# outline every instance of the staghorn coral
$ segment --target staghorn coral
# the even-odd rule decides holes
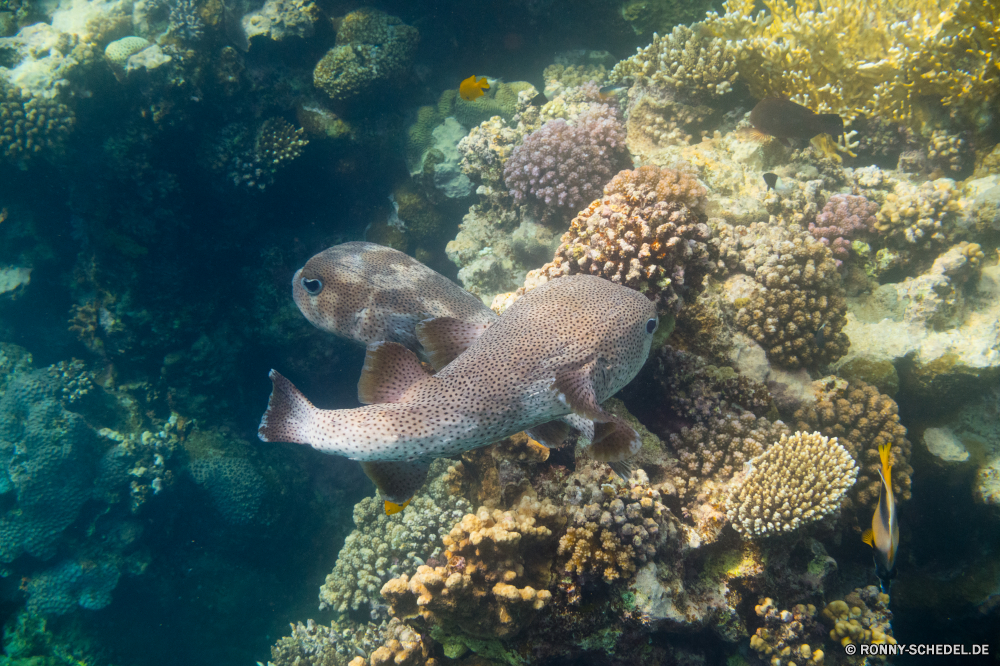
[[[374,616],[385,605],[379,594],[382,585],[395,576],[410,575],[427,562],[444,559],[440,540],[470,506],[463,498],[454,496],[446,488],[451,473],[444,463],[436,463],[438,472],[404,511],[391,516],[386,516],[379,498],[365,498],[354,507],[355,528],[345,541],[333,571],[320,589],[321,608],[331,608],[341,614],[367,606]]]
[[[819,113],[838,113],[849,122],[861,114],[913,125],[919,124],[921,106],[931,99],[953,109],[973,124],[983,124],[985,110],[993,106],[1000,90],[1000,71],[995,67],[1000,51],[1000,8],[991,0],[910,0],[874,4],[860,0],[807,0],[789,4],[786,0],[764,0],[768,11],[756,13],[754,0],[726,0],[722,16],[710,16],[704,23],[714,35],[731,41],[740,73],[755,97],[785,96]]]
[[[65,143],[75,123],[75,117],[71,109],[54,98],[36,95],[16,86],[9,85],[0,75],[0,154],[11,163],[23,163],[40,154],[51,156],[61,155],[65,149]]]
[[[835,194],[830,198],[816,217],[815,223],[809,222],[809,231],[820,241],[829,246],[838,266],[851,256],[851,240],[863,240],[874,230],[875,214],[879,209],[878,204],[868,201],[865,197],[846,194]]]
[[[416,28],[403,24],[400,19],[373,8],[363,7],[348,14],[341,20],[335,45],[316,65],[313,75],[313,84],[336,101],[349,101],[360,96],[378,92],[387,85],[395,84],[409,68],[419,40],[419,33]]]
[[[697,23],[693,28],[682,25],[676,25],[669,34],[661,36],[654,34],[652,44],[638,49],[635,55],[618,63],[608,77],[610,81],[615,82],[631,79],[642,88],[653,88],[671,92],[681,101],[704,100],[723,95],[731,91],[738,74],[732,48],[725,40],[710,35]]]
[[[797,432],[791,436],[782,435],[780,440],[760,455],[750,460],[745,478],[734,489],[727,502],[727,516],[736,531],[749,538],[769,536],[780,532],[790,532],[835,512],[840,506],[842,498],[854,483],[858,473],[858,467],[846,449],[837,442],[818,433]]]
[[[743,305],[739,300],[736,323],[764,348],[771,363],[788,368],[815,367],[837,360],[846,353],[850,341],[842,331],[846,323],[846,305],[841,277],[828,247],[804,231],[757,222],[747,227],[718,225],[720,257],[737,256],[744,271],[754,277],[758,285]]]
[[[481,507],[476,514],[467,514],[443,539],[448,560],[447,566],[420,566],[412,577],[404,574],[387,582],[382,588],[382,595],[392,604],[392,614],[403,619],[418,615],[450,632],[458,631],[470,636],[488,638],[514,636],[550,601],[551,566],[556,547],[557,533],[565,522],[564,514],[552,503],[525,496],[509,512]]]
[[[857,463],[859,467],[858,480],[847,497],[860,509],[874,507],[879,494],[880,484],[879,470],[881,466],[878,449],[882,443],[892,443],[891,453],[893,491],[898,501],[910,499],[910,476],[913,471],[909,464],[911,446],[906,437],[906,428],[899,422],[898,407],[892,398],[882,394],[873,386],[861,381],[848,382],[833,379],[823,384],[815,402],[796,411],[792,419],[800,430],[816,430],[829,437],[835,437]]]
[[[538,202],[548,207],[563,209],[577,209],[600,192],[601,188],[624,163],[627,156],[624,129],[617,111],[607,104],[595,104],[572,123],[559,119],[552,120],[527,136],[522,144],[516,147],[504,166],[504,181],[516,203]]]
[[[824,652],[819,648],[814,650],[810,644],[822,643],[822,636],[816,620],[816,607],[811,604],[797,604],[790,610],[778,610],[772,598],[761,598],[754,608],[755,612],[762,620],[765,625],[758,627],[750,639],[750,647],[773,666],[783,666],[791,663],[812,666],[817,666],[824,662]]]
[[[831,601],[822,611],[821,617],[825,624],[830,627],[829,638],[841,647],[851,643],[856,644],[896,644],[891,627],[892,613],[889,609],[889,595],[882,593],[877,586],[868,586],[863,588],[857,588],[840,600]],[[869,663],[865,658],[860,656],[847,658],[847,663],[854,664]]]
[[[623,578],[630,578],[640,564],[655,556],[661,528],[667,517],[667,510],[662,503],[659,491],[651,488],[645,474],[639,469],[630,479],[627,486],[607,483],[583,487],[577,478],[567,486],[566,495],[569,502],[578,502],[569,512],[569,524],[564,535],[560,538],[558,552],[563,573],[570,575],[569,580],[564,579],[560,586],[568,593],[571,603],[579,603],[580,582],[596,576],[607,583]],[[584,503],[587,488],[591,491],[590,502]]]
[[[885,201],[876,215],[875,230],[887,243],[899,248],[914,247],[924,249],[936,247],[955,239],[959,219],[962,209],[959,191],[953,179],[944,178],[915,185],[904,181],[895,183],[893,192],[885,196]]]
[[[704,216],[705,188],[692,176],[673,169],[645,166],[633,171],[625,170],[616,175],[604,189],[604,197],[596,200],[573,220],[552,261],[537,271],[536,278],[582,273],[595,274],[640,291],[656,301],[661,311],[680,311],[685,298],[701,288],[703,277],[715,269],[712,247],[706,243],[712,235]]]

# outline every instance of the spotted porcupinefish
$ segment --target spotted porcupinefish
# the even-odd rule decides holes
[[[423,482],[431,461],[487,445],[523,430],[563,419],[585,432],[592,458],[610,462],[628,459],[642,446],[638,434],[625,422],[601,408],[601,404],[632,380],[646,361],[658,322],[654,304],[638,292],[593,275],[576,275],[557,278],[525,294],[466,348],[454,338],[465,339],[465,323],[449,318],[428,319],[416,325],[415,333],[440,372],[430,375],[413,352],[397,342],[370,343],[358,388],[362,408],[324,411],[312,405],[287,379],[272,369],[273,389],[258,431],[261,441],[305,443],[320,451],[359,460],[389,506],[404,505]]]
[[[367,242],[350,242],[332,247],[312,257],[292,278],[293,299],[305,317],[316,327],[364,345],[381,341],[395,342],[422,354],[414,329],[421,320],[437,317],[448,317],[479,326],[469,327],[468,334],[477,334],[497,320],[497,315],[477,298],[448,279],[407,255],[394,249]]]

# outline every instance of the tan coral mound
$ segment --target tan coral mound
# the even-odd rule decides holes
[[[813,666],[817,666],[824,662],[824,652],[820,649],[815,649],[807,642],[816,632],[816,607],[811,604],[797,604],[790,610],[778,610],[771,598],[762,598],[755,607],[755,612],[764,621],[764,626],[758,628],[750,638],[750,646],[764,659],[771,657],[781,663],[792,663]],[[782,656],[789,661],[781,661]]]
[[[604,197],[596,200],[574,218],[552,261],[537,272],[534,279],[581,273],[594,274],[635,289],[658,301],[661,310],[680,310],[686,288],[692,291],[700,289],[705,275],[714,270],[713,250],[707,243],[712,233],[705,221],[704,209],[706,190],[693,176],[673,169],[645,166],[638,169],[621,171],[604,187]]]
[[[550,599],[551,565],[555,553],[557,532],[565,522],[565,516],[548,500],[542,501],[526,496],[511,511],[489,510],[483,506],[476,514],[467,514],[442,540],[447,549],[448,566],[420,566],[412,577],[405,575],[387,582],[380,591],[392,606],[392,613],[399,617],[422,616],[429,621],[478,637],[505,637],[517,634]]]
[[[909,464],[911,445],[906,438],[906,428],[899,422],[898,407],[893,399],[879,392],[877,388],[862,381],[847,382],[831,381],[813,404],[800,409],[792,416],[798,428],[804,430],[816,430],[828,436],[837,438],[841,445],[845,447],[860,468],[857,481],[848,498],[859,507],[874,507],[879,495],[880,483],[879,470],[881,466],[878,448],[882,443],[891,443],[892,485],[896,500],[909,500],[912,468]]]
[[[734,528],[741,534],[748,537],[763,537],[782,532],[790,532],[833,513],[839,508],[843,496],[854,483],[857,476],[857,466],[846,449],[838,444],[836,438],[830,439],[818,433],[797,432],[790,437],[783,434],[780,440],[761,455],[751,460],[746,478],[734,490],[728,499],[727,514]]]

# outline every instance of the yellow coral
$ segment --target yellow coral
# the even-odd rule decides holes
[[[711,18],[705,24],[716,35],[734,42],[740,72],[755,96],[783,95],[820,113],[839,113],[848,121],[859,115],[875,115],[914,125],[918,119],[918,100],[925,97],[937,98],[946,106],[955,106],[971,121],[978,121],[1000,92],[1000,10],[995,0],[902,0],[872,3],[867,0],[801,0],[791,5],[785,0],[763,0],[770,13],[753,15],[755,0],[726,0],[724,15]]]

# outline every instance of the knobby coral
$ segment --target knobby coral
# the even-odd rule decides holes
[[[809,231],[823,243],[829,245],[838,267],[851,256],[851,241],[864,238],[874,230],[875,214],[879,209],[878,204],[868,201],[865,197],[846,194],[834,194],[827,202],[816,218],[815,223],[809,223]]]

